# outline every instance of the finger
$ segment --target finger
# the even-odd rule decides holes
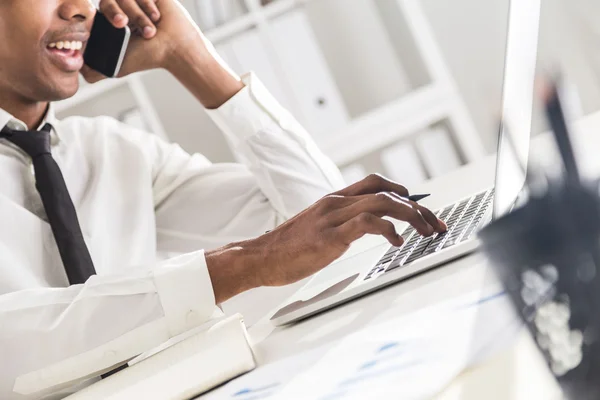
[[[393,246],[400,247],[404,241],[395,229],[394,224],[375,215],[368,213],[363,213],[358,215],[336,228],[336,231],[340,236],[345,245],[349,245],[366,234],[383,235]]]
[[[392,195],[397,197],[403,201],[410,203],[413,207],[419,210],[421,214],[428,224],[432,226],[436,232],[441,233],[447,231],[447,225],[442,220],[438,219],[436,215],[429,209],[417,203],[418,202],[410,201],[408,198],[400,196],[394,193],[389,193]]]
[[[413,226],[422,236],[431,236],[435,231],[432,225],[428,223],[418,208],[415,208],[413,204],[409,201],[402,200],[388,193],[379,193],[375,195],[371,195],[363,201],[363,206],[374,211],[381,216],[388,216],[403,221],[407,222]]]
[[[328,195],[319,200],[316,204],[321,210],[321,215],[327,215],[331,213],[344,208],[361,200],[363,198],[359,196],[352,196],[350,197],[337,195],[331,194],[333,195]]]
[[[117,28],[121,28],[125,27],[129,23],[129,19],[125,13],[117,3],[116,0],[101,0],[99,7],[100,12]]]
[[[86,65],[84,65],[80,71],[80,72],[84,78],[88,83],[95,83],[101,80],[106,79],[106,76],[95,70]]]
[[[357,196],[360,200],[339,210],[332,211],[329,215],[331,225],[340,225],[354,217],[363,213],[368,213],[373,214],[379,217],[387,216],[410,223],[422,236],[429,236],[433,234],[435,230],[425,219],[419,210],[412,205],[409,201],[405,201],[387,193],[378,193],[369,195]]]
[[[442,233],[447,231],[447,225],[435,215],[432,211],[425,207],[415,202],[410,201],[411,205],[415,208],[419,210],[421,214],[428,224],[432,226],[437,233]]]
[[[129,19],[131,27],[139,30],[144,38],[149,39],[153,37],[156,33],[156,27],[137,2],[136,0],[118,0],[121,8],[125,13]]]
[[[335,193],[336,194],[344,196],[354,196],[368,194],[372,194],[380,192],[392,192],[405,197],[409,195],[409,191],[403,186],[377,174],[373,174],[360,181],[350,186]]]
[[[153,22],[157,22],[160,18],[160,11],[159,11],[157,6],[156,5],[156,0],[137,0],[139,5],[141,8],[145,13]]]

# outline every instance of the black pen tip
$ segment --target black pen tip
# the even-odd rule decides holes
[[[430,194],[416,194],[418,195],[413,195],[409,196],[409,200],[416,202],[417,202],[426,198],[430,196]]]

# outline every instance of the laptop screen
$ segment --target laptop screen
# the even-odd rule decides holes
[[[524,186],[527,166],[532,122],[534,86],[537,58],[541,0],[511,0],[510,5],[504,77],[502,108],[502,123],[500,128],[496,172],[496,189],[494,203],[494,218],[498,218],[510,210]]]

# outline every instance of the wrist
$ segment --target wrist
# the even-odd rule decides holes
[[[243,83],[223,66],[211,52],[202,34],[199,31],[195,40],[187,40],[185,45],[180,44],[172,48],[167,54],[163,63],[165,69],[169,72],[193,94],[206,108],[213,109],[218,108],[237,93],[244,87]]]
[[[260,246],[256,245],[255,241],[246,241],[228,245],[218,249],[206,252],[205,255],[209,273],[215,294],[217,304],[221,303],[241,293],[263,285],[262,279],[260,274],[261,268],[264,263],[264,254]]]
[[[204,41],[203,34],[195,29],[188,37],[183,37],[171,38],[170,43],[166,48],[166,50],[162,60],[162,67],[173,74],[179,73],[180,70],[183,63],[192,63],[196,64],[201,63],[205,63],[207,58],[210,56],[209,51]]]

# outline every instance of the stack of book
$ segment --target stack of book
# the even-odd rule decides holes
[[[257,367],[254,355],[241,314],[236,315],[216,321],[210,321],[206,324],[172,339],[157,348],[153,349],[129,362],[130,367],[99,381],[68,397],[67,400],[129,400],[133,399],[156,400],[184,400],[192,398]]]

